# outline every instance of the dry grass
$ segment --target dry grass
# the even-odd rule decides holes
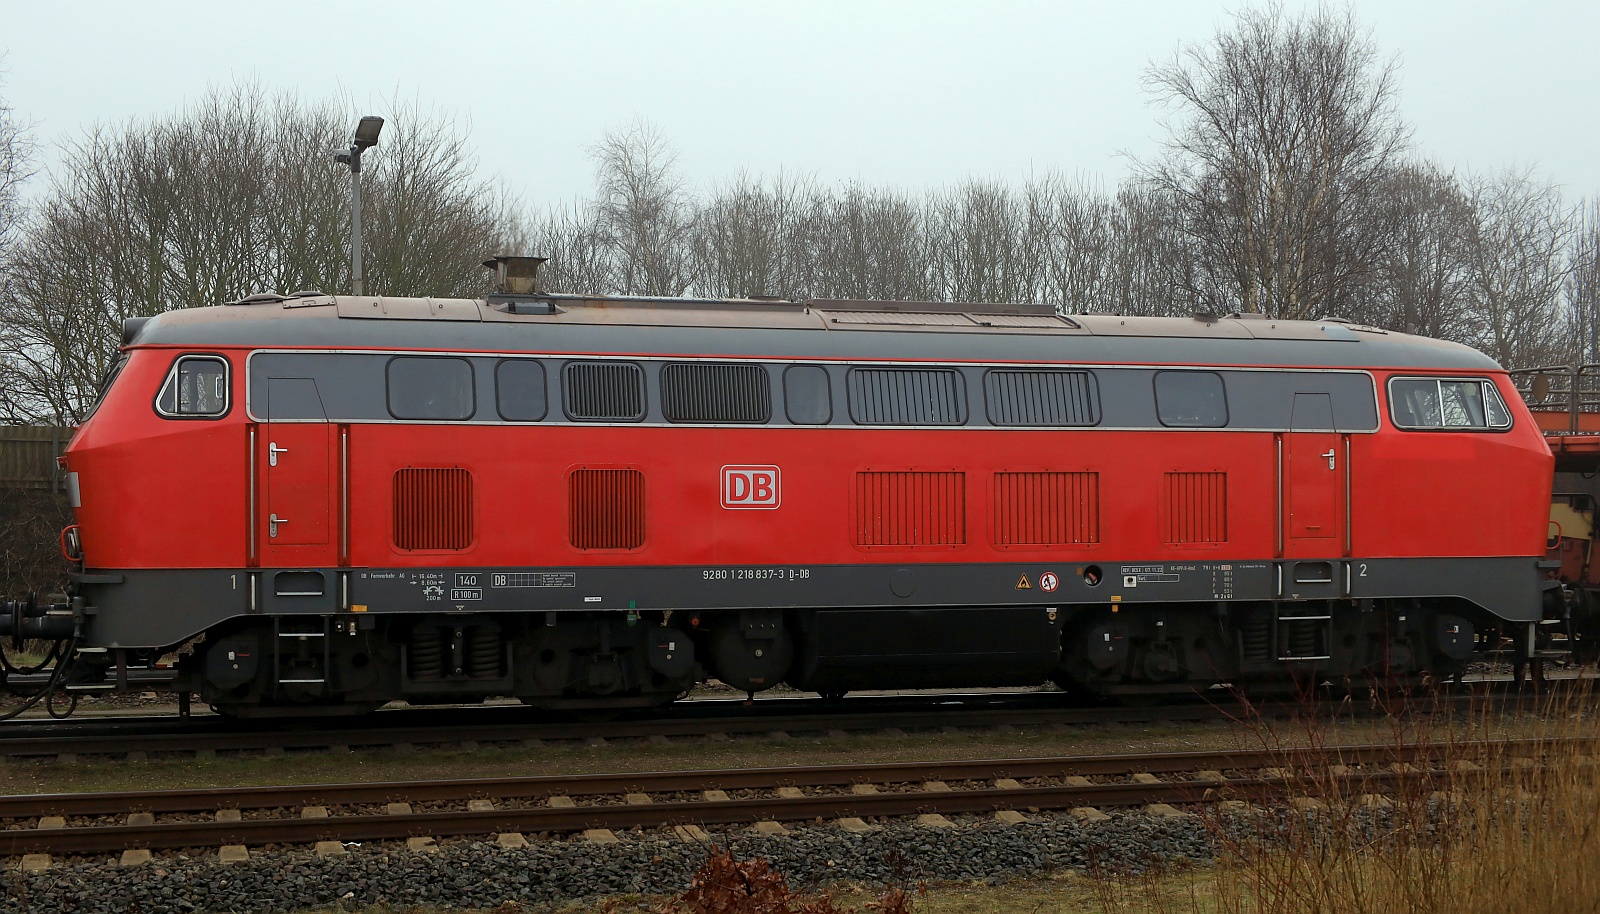
[[[1100,910],[1184,912],[1200,914],[1491,914],[1600,911],[1600,766],[1594,754],[1600,729],[1593,690],[1573,690],[1548,699],[1546,706],[1524,720],[1520,735],[1545,741],[1537,761],[1513,758],[1493,739],[1505,730],[1505,719],[1488,709],[1467,716],[1406,712],[1387,717],[1394,766],[1402,766],[1408,750],[1433,742],[1449,747],[1432,776],[1392,782],[1386,772],[1365,769],[1361,777],[1344,780],[1323,765],[1291,767],[1291,790],[1300,807],[1236,810],[1213,808],[1205,813],[1223,860],[1194,881],[1189,897],[1174,900],[1168,880],[1141,884],[1100,882]],[[1328,729],[1309,716],[1288,732],[1259,721],[1246,727],[1247,738],[1265,747],[1324,745]]]

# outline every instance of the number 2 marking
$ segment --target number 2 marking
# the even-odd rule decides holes
[[[1367,563],[1360,563],[1360,569],[1359,576],[1366,577],[1368,573],[1368,567]]]

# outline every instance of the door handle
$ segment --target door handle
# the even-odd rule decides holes
[[[287,453],[289,449],[285,447],[278,447],[275,442],[269,442],[269,466],[276,466],[278,462],[278,454],[283,453]]]
[[[1328,469],[1333,471],[1336,467],[1336,453],[1334,449],[1330,448],[1330,450],[1320,456],[1328,460]]]
[[[288,519],[278,518],[274,513],[269,516],[269,538],[276,538],[278,534],[278,527],[279,525],[288,523]]]

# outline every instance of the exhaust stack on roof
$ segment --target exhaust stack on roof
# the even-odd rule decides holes
[[[548,258],[520,256],[497,256],[484,262],[484,266],[495,271],[492,289],[496,295],[534,295],[539,269]]]

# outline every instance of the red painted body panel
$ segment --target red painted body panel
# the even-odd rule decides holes
[[[83,537],[86,568],[217,568],[245,566],[249,510],[247,421],[237,404],[226,416],[216,420],[162,418],[152,406],[173,359],[173,350],[137,349],[94,414],[79,428],[66,452],[68,471],[78,473],[81,505],[75,512]],[[243,352],[230,354],[235,405],[239,402]]]
[[[1509,432],[1406,432],[1389,425],[1384,372],[1376,374],[1382,427],[1374,434],[1285,433],[1287,513],[1280,519],[1275,434],[1263,432],[732,427],[524,426],[365,424],[348,425],[351,566],[494,566],[978,562],[1044,559],[1092,561],[1275,558],[1281,523],[1289,557],[1542,556],[1553,462],[1539,429],[1503,373],[1495,378],[1516,420]],[[244,350],[229,351],[235,407],[221,420],[161,419],[150,406],[177,351],[135,347],[130,361],[97,413],[79,430],[66,457],[83,493],[78,514],[89,568],[227,568],[247,565],[251,499],[248,420],[244,410]],[[268,567],[327,566],[339,561],[339,426],[256,427],[256,533],[261,564]],[[855,473],[906,469],[965,472],[966,544],[934,547],[855,546]],[[1043,470],[1098,473],[1099,543],[1042,549],[992,545],[994,472]],[[475,474],[475,541],[465,552],[401,552],[391,542],[393,473],[406,466],[464,466]],[[567,544],[566,473],[574,467],[637,467],[646,475],[647,535],[642,549],[580,552]],[[1228,509],[1225,544],[1164,544],[1160,509],[1165,473],[1225,472]],[[730,463],[781,467],[781,506],[770,511],[722,508],[721,469]],[[292,462],[273,477],[266,452],[273,440],[314,465]],[[271,545],[266,525],[271,513],[289,516],[293,544]],[[1343,528],[1345,440],[1351,466],[1349,552]],[[1336,450],[1336,471],[1327,471],[1324,453]],[[321,502],[315,493],[320,479],[329,486]]]

